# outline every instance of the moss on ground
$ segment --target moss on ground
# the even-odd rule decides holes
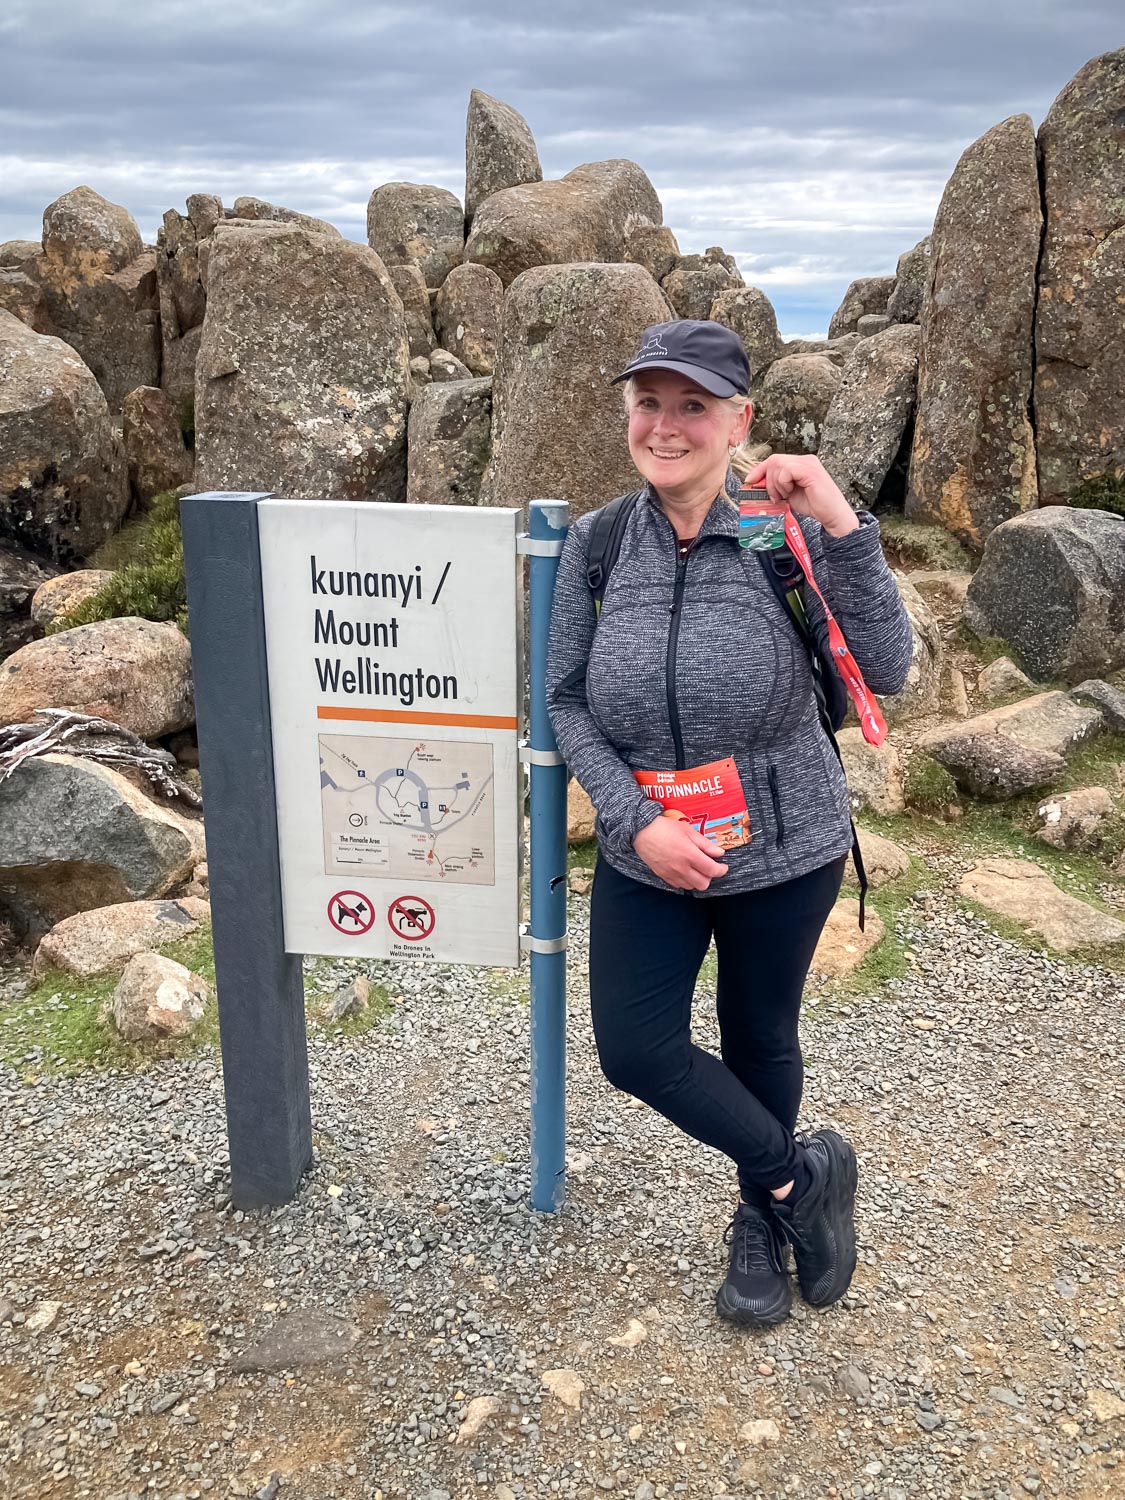
[[[947,769],[931,757],[918,751],[910,759],[904,778],[904,794],[907,804],[913,809],[926,814],[938,814],[959,803],[959,793],[955,780]]]
[[[890,555],[893,562],[906,569],[926,569],[971,572],[975,566],[974,559],[949,532],[940,526],[921,523],[896,515],[881,515],[880,520],[880,532],[885,551]]]
[[[81,980],[56,969],[44,972],[24,996],[0,1009],[0,1065],[27,1074],[76,1073],[87,1069],[141,1071],[161,1059],[191,1055],[219,1043],[218,1007],[212,995],[202,1019],[189,1038],[135,1044],[120,1038],[107,1015],[120,972]],[[371,1029],[391,1010],[391,1003],[384,989],[372,984],[367,1011],[332,1022],[324,1020],[323,1009],[336,987],[325,989],[317,966],[304,976],[307,1021],[311,1029],[321,1028],[329,1034],[349,1039]],[[216,973],[209,925],[190,937],[159,950],[205,978],[213,989]]]
[[[112,570],[113,576],[95,594],[49,625],[48,634],[107,619],[134,616],[156,621],[171,621],[187,632],[186,590],[177,492],[169,491],[155,497],[150,510],[107,541],[90,560],[90,566]]]

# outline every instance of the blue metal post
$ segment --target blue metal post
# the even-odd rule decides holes
[[[549,1212],[561,1209],[565,1191],[565,1156],[566,806],[567,776],[548,717],[545,680],[550,614],[561,546],[568,528],[568,506],[564,501],[537,500],[530,503],[530,721],[529,725],[530,797],[531,1159],[531,1204],[536,1211]]]

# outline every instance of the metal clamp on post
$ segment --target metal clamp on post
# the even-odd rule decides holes
[[[518,755],[521,763],[532,765],[547,766],[559,766],[565,763],[561,751],[555,750],[534,749],[526,740],[519,740],[518,745]]]
[[[521,952],[544,954],[556,954],[566,951],[568,944],[568,938],[566,934],[553,938],[538,938],[533,936],[528,929],[527,924],[521,924],[519,932],[519,944]]]
[[[524,555],[546,557],[559,557],[563,549],[565,539],[544,539],[532,538],[528,533],[522,533],[517,535],[516,544],[517,554]]]

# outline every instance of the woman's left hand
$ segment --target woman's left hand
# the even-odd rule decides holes
[[[832,535],[840,536],[858,528],[859,522],[855,513],[816,455],[794,455],[774,454],[756,467],[747,477],[743,484],[767,489],[773,503],[788,505],[797,516],[808,516],[816,520]]]

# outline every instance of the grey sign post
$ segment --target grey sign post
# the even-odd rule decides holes
[[[285,952],[257,509],[263,494],[207,493],[185,497],[181,509],[201,769],[206,799],[208,864],[232,1182],[232,1201],[239,1209],[275,1205],[292,1199],[312,1158],[311,1119],[301,958]]]

